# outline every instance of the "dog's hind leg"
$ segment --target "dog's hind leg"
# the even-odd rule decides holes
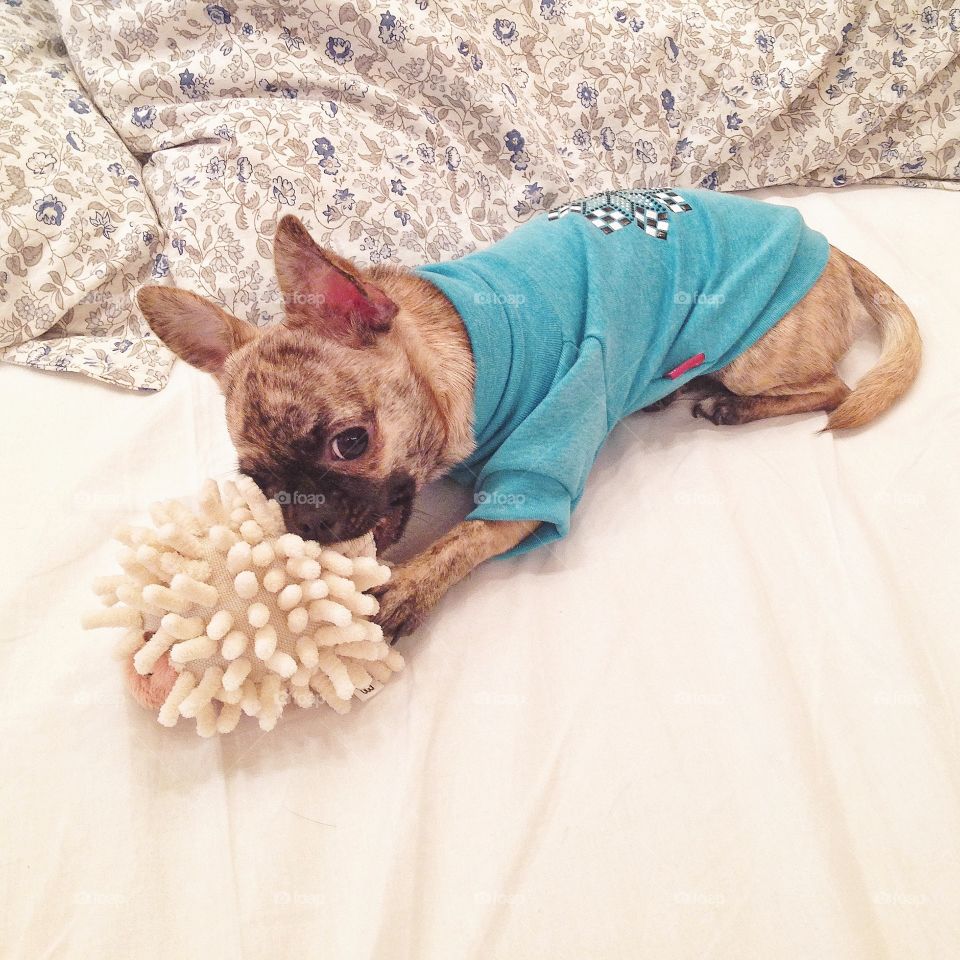
[[[851,392],[838,375],[836,365],[850,346],[857,322],[865,317],[865,311],[854,289],[849,266],[841,253],[833,249],[823,274],[800,302],[752,346],[728,365],[710,376],[712,390],[693,407],[694,416],[706,418],[717,424],[740,424],[770,417],[818,411],[834,411]]]
[[[771,417],[818,411],[831,411],[837,408],[850,392],[849,387],[834,373],[819,382],[803,384],[786,384],[774,387],[765,393],[747,396],[738,395],[726,390],[719,390],[696,403],[693,408],[693,416],[707,419],[718,425],[742,424]]]

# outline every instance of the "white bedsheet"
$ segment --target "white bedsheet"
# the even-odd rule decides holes
[[[78,630],[91,576],[112,569],[107,530],[154,499],[193,492],[203,477],[227,471],[233,461],[214,384],[180,363],[162,394],[139,397],[86,380],[1,368],[3,521],[0,633],[2,739],[0,957],[12,958],[328,958],[358,960],[658,958],[955,959],[960,953],[960,773],[957,724],[960,425],[956,362],[960,351],[959,195],[931,190],[853,186],[842,191],[776,190],[765,196],[797,203],[810,223],[887,279],[914,307],[926,342],[925,364],[917,387],[884,420],[852,437],[818,436],[819,415],[724,429],[691,418],[682,406],[622,423],[602,453],[567,541],[517,560],[489,563],[453,591],[420,634],[404,643],[408,671],[348,717],[289,709],[275,733],[263,735],[252,721],[222,740],[202,741],[187,724],[167,731],[125,698],[108,636]],[[451,485],[426,504],[439,523],[465,505]],[[851,364],[861,371],[876,351],[867,341]]]

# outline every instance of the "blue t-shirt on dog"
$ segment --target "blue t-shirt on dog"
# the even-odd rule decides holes
[[[825,236],[807,227],[796,209],[710,191],[653,189],[604,192],[537,216],[494,245],[460,259],[421,267],[415,271],[448,296],[465,323],[476,363],[474,453],[453,471],[454,479],[474,484],[476,507],[467,519],[540,520],[544,524],[513,552],[520,552],[565,535],[599,448],[621,418],[664,397],[692,378],[723,368],[757,341],[805,295],[822,273],[830,250]]]

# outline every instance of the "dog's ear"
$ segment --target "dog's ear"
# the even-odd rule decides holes
[[[256,328],[251,324],[236,318],[211,301],[188,291],[172,287],[144,286],[137,292],[137,301],[151,329],[177,355],[191,365],[214,375],[220,374],[230,353],[257,337]]]
[[[274,255],[277,278],[283,297],[288,324],[313,327],[318,332],[352,346],[361,347],[371,343],[376,335],[388,331],[398,309],[396,304],[376,285],[363,278],[355,266],[343,258],[317,244],[297,217],[288,214],[280,220],[275,237]]]

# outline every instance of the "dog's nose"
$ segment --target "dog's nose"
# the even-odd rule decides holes
[[[293,503],[291,504],[282,504],[281,508],[288,531],[295,533],[306,539],[322,541],[332,539],[331,532],[321,516],[321,512],[316,505],[311,504]]]

